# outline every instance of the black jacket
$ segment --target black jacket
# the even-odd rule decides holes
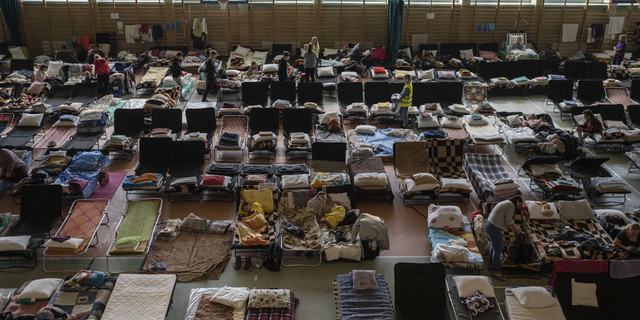
[[[205,69],[206,77],[210,79],[214,79],[217,74],[217,70],[215,67],[215,63],[213,60],[209,59],[208,58],[205,64]]]
[[[279,61],[278,74],[279,81],[287,81],[288,77],[288,62],[283,58]]]
[[[182,76],[181,62],[182,61],[176,58],[172,58],[171,74],[174,79],[177,79]]]

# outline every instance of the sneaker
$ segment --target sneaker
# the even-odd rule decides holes
[[[202,102],[211,102],[209,100],[205,99],[203,99]]]
[[[238,257],[235,258],[235,263],[234,261],[233,268],[236,270],[240,270],[240,269],[242,265],[242,258],[238,256]]]
[[[252,271],[253,269],[251,256],[249,256],[245,258],[245,262],[243,270],[246,271]]]

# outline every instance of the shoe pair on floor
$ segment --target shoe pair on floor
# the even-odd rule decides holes
[[[251,256],[249,256],[244,258],[245,263],[244,266],[243,270],[247,271],[249,272],[253,270],[252,259],[251,261]],[[234,269],[236,270],[240,270],[242,266],[242,262],[243,258],[241,257],[236,257],[235,261],[233,265]]]

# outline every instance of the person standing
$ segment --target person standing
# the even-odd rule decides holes
[[[315,75],[317,63],[317,54],[313,50],[313,44],[304,44],[305,51],[303,55],[304,60],[305,76],[305,81],[310,82],[315,82]]]
[[[519,196],[514,196],[509,199],[501,202],[496,205],[490,213],[485,225],[486,232],[490,240],[491,244],[489,251],[489,255],[490,261],[488,269],[493,271],[493,278],[502,281],[506,281],[501,272],[501,257],[503,246],[503,230],[505,225],[515,233],[523,231],[514,222],[514,216],[516,211],[520,212],[523,202],[522,198]]]
[[[99,86],[98,97],[102,97],[108,94],[109,90],[109,67],[107,61],[99,55],[95,53],[94,60],[95,72]]]
[[[288,62],[290,58],[290,54],[288,51],[284,51],[282,59],[280,59],[278,69],[278,77],[279,81],[288,81],[288,74],[289,66]]]
[[[181,64],[183,57],[183,56],[182,52],[177,52],[175,57],[172,59],[171,74],[174,80],[178,85],[182,86],[181,78],[183,73],[182,69],[181,68]]]
[[[313,38],[312,36],[311,43],[312,51],[316,53],[316,56],[318,56],[320,52],[320,46],[318,40],[318,38],[314,36]]]
[[[0,180],[5,179],[5,178],[10,181],[16,183],[28,176],[28,169],[25,163],[21,159],[17,157],[15,153],[9,150],[5,149],[0,146]]]
[[[402,98],[401,99],[401,107],[399,111],[401,117],[403,122],[403,128],[407,127],[408,121],[408,110],[412,103],[413,89],[411,76],[408,74],[404,74],[404,82],[405,84],[401,93]]]
[[[612,61],[612,65],[620,65],[622,62],[624,58],[626,51],[627,46],[626,39],[626,35],[622,33],[619,37],[619,43],[613,48],[615,52]]]
[[[207,99],[208,94],[212,91],[217,94],[217,70],[215,64],[215,60],[218,54],[216,50],[211,50],[209,58],[205,64],[206,82],[206,86],[203,97],[202,102],[209,102]]]

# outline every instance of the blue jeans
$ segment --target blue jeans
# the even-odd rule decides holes
[[[489,256],[490,262],[493,266],[494,270],[493,272],[497,274],[501,273],[501,256],[503,245],[503,230],[495,226],[489,221],[487,219],[485,226],[486,232],[490,240],[491,244],[489,251]]]
[[[612,59],[611,65],[619,65],[621,64],[623,60],[623,56],[615,55],[614,55]]]
[[[402,119],[403,123],[403,128],[407,126],[408,122],[408,107],[400,107],[399,113]]]

